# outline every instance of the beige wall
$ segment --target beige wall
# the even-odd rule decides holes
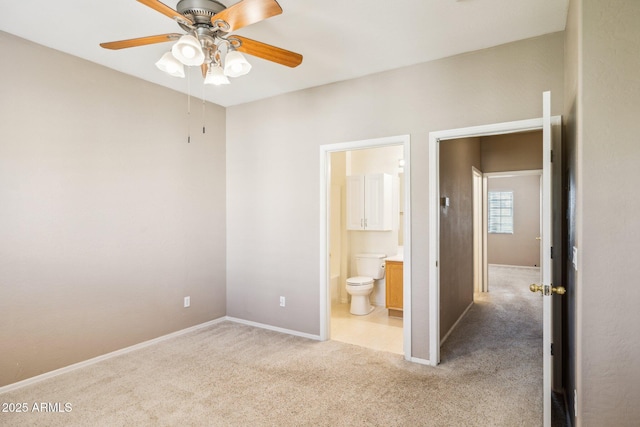
[[[488,178],[488,191],[512,191],[514,199],[514,234],[488,234],[488,263],[519,266],[540,267],[540,241],[535,239],[540,236],[540,175],[526,175],[524,176],[494,177]]]
[[[549,90],[555,93],[552,114],[561,114],[562,107],[563,62],[563,33],[545,36],[348,81],[292,93],[227,109],[228,247],[228,313],[232,316],[311,334],[320,334],[319,252],[320,246],[319,146],[325,144],[407,134],[411,135],[412,225],[412,352],[414,357],[428,359],[428,233],[428,136],[431,131],[541,117],[542,91]],[[287,308],[278,307],[278,295],[287,295]],[[272,268],[293,256],[296,260],[285,268]]]
[[[640,416],[640,335],[636,332],[640,321],[637,255],[640,239],[640,222],[637,218],[640,207],[637,184],[640,180],[640,151],[638,147],[640,100],[640,2],[633,0],[613,0],[609,1],[573,0],[567,44],[579,50],[568,58],[567,101],[565,108],[570,119],[567,127],[573,146],[571,165],[575,168],[572,173],[575,201],[574,217],[575,233],[574,243],[579,250],[578,267],[570,293],[574,293],[575,303],[576,385],[578,396],[577,426],[611,425],[626,426],[636,425]]]
[[[225,109],[207,104],[206,135],[201,134],[202,123],[198,115],[190,145],[186,140],[186,96],[0,32],[0,52],[13,63],[0,66],[0,311],[0,382],[1,386],[226,315],[225,258]],[[191,296],[191,308],[183,308],[183,296]]]
[[[482,172],[486,173],[499,172],[542,169],[542,131],[534,131],[532,132],[515,133],[500,135],[495,135],[481,138]]]
[[[473,200],[472,167],[479,169],[481,161],[480,138],[463,138],[443,141],[439,144],[440,158],[439,171],[440,197],[449,199],[449,206],[440,205],[440,262],[440,337],[444,338],[456,322],[473,301]]]

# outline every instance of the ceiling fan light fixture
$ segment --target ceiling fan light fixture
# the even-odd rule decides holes
[[[205,56],[200,43],[197,38],[189,34],[185,34],[172,46],[172,52],[174,57],[183,64],[189,66],[201,66],[204,62]]]
[[[248,74],[251,68],[251,65],[241,53],[237,51],[233,50],[227,53],[225,60],[224,75],[231,77],[237,77]]]
[[[225,75],[223,70],[221,66],[216,64],[217,65],[210,65],[209,69],[204,82],[205,84],[220,85],[230,84],[229,78]]]
[[[172,76],[176,77],[185,78],[184,65],[175,58],[171,52],[166,52],[155,64],[159,69],[163,71]]]

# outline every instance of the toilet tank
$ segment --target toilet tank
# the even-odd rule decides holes
[[[385,273],[385,264],[384,259],[386,258],[386,254],[371,254],[368,253],[364,254],[356,254],[356,267],[358,276],[372,277],[372,278],[377,280],[383,278]]]

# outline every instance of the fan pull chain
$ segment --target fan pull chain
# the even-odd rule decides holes
[[[190,87],[190,73],[187,72],[187,92],[188,90],[187,96],[188,94],[187,101],[187,128],[188,137],[187,142],[190,143],[190,119],[191,121],[190,113],[191,115],[190,106],[191,102]]]
[[[205,85],[203,80],[202,89],[202,116],[203,124],[202,133],[205,134],[206,132],[205,124],[206,120],[205,107],[206,106],[205,99]]]

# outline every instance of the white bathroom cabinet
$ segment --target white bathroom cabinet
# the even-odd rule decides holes
[[[389,174],[381,173],[377,174],[347,176],[347,230],[361,230],[384,231],[391,230],[392,218],[392,176]]]

